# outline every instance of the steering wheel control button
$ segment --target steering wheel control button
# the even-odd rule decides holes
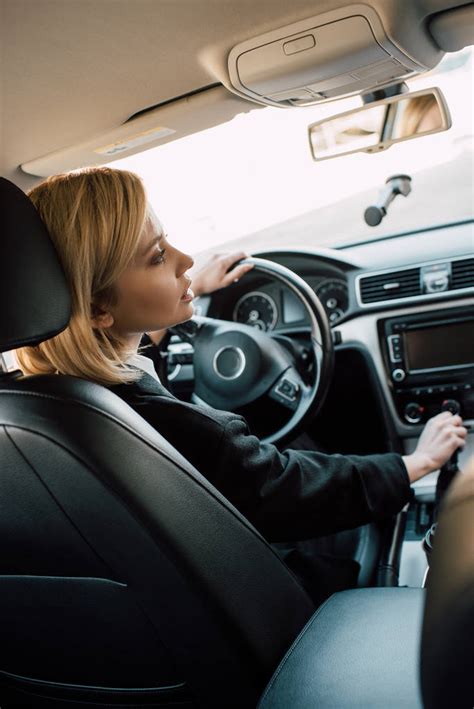
[[[245,368],[246,361],[244,353],[239,347],[229,346],[224,346],[215,353],[213,361],[213,368],[216,374],[220,377],[227,380],[232,380],[236,379],[241,375]]]
[[[275,388],[275,393],[287,401],[291,403],[295,402],[297,399],[299,391],[299,385],[286,378],[280,380]]]
[[[404,370],[399,368],[392,370],[392,379],[396,382],[400,382],[404,380],[406,376],[406,374]]]
[[[412,424],[416,424],[421,422],[425,408],[419,404],[415,402],[411,402],[406,405],[404,412],[404,417],[407,422]]]

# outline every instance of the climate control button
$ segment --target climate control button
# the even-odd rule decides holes
[[[457,400],[453,399],[445,399],[442,403],[441,407],[441,411],[449,411],[455,415],[461,413],[461,405]]]
[[[404,416],[405,420],[409,423],[416,424],[421,422],[425,408],[416,402],[410,402],[405,406],[404,411]]]

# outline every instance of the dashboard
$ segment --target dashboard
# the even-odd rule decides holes
[[[429,231],[357,244],[338,249],[291,250],[265,251],[253,255],[274,261],[289,268],[303,278],[319,298],[333,327],[350,319],[360,318],[367,312],[391,310],[396,311],[403,307],[413,305],[420,308],[433,302],[444,303],[474,296],[473,254],[474,250],[474,224],[470,221]],[[247,324],[266,331],[299,330],[308,325],[308,320],[301,305],[290,290],[250,272],[242,281],[214,294],[202,303],[207,315]]]
[[[465,222],[433,230],[336,249],[290,250],[269,251],[255,255],[285,265],[303,278],[320,299],[330,322],[338,349],[363,351],[371,372],[370,387],[376,390],[382,401],[383,415],[407,453],[413,449],[426,419],[440,411],[447,401],[453,402],[469,426],[474,420],[474,223]],[[300,338],[309,332],[309,321],[302,305],[284,285],[251,271],[240,282],[199,300],[201,314],[246,324],[264,331],[275,337]],[[474,452],[472,433],[460,462]],[[413,343],[423,348],[414,359]],[[351,414],[353,421],[357,416],[357,405]],[[348,376],[346,387],[352,386]]]

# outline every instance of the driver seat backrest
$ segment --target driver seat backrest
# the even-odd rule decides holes
[[[195,469],[131,408],[107,389],[74,377],[47,375],[23,377],[18,372],[0,375],[0,624],[3,632],[0,653],[0,702],[40,707],[126,704],[132,706],[253,707],[278,662],[315,608],[305,592],[262,537]],[[9,181],[0,178],[3,256],[0,268],[0,352],[53,337],[67,325],[70,307],[69,296],[57,258],[45,229],[29,199]]]

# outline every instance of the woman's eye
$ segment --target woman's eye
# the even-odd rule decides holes
[[[160,249],[153,257],[150,261],[151,265],[158,265],[164,263],[166,259],[165,260],[165,255],[166,249]]]

